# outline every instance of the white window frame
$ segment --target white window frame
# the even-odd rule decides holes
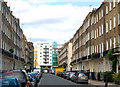
[[[106,14],[108,14],[108,6],[106,6]]]
[[[110,50],[112,47],[112,39],[110,39]]]
[[[114,21],[116,21],[116,17],[114,15],[113,22],[113,28],[117,27],[116,26],[116,22]]]
[[[102,18],[103,16],[103,10],[101,10]]]
[[[99,26],[99,36],[101,36],[101,26]]]
[[[97,38],[98,36],[98,27],[97,29]]]
[[[108,50],[108,40],[106,40],[106,50]]]
[[[108,20],[106,23],[106,34],[108,31]]]
[[[114,49],[116,46],[116,37],[114,37]]]
[[[113,10],[111,8],[111,4],[113,3],[109,2],[109,11]]]
[[[112,30],[112,19],[110,19],[110,30]]]
[[[102,30],[101,28],[102,31],[102,35],[103,33],[104,28],[103,30],[103,24],[101,25],[102,27],[101,26]]]
[[[115,6],[115,0],[113,0],[113,9]]]
[[[96,29],[95,31],[95,40],[96,38]]]
[[[120,23],[120,12],[118,12],[118,26]]]

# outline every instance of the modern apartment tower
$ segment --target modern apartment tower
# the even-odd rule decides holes
[[[48,67],[50,70],[52,67],[52,45],[51,45],[48,43],[37,43],[33,46],[35,47],[34,54],[34,67],[37,68],[42,68],[45,69],[43,68]]]

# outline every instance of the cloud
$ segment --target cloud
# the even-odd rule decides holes
[[[73,35],[80,26],[90,10],[89,7],[86,7],[74,6],[70,3],[63,5],[50,5],[46,4],[40,5],[42,4],[34,5],[33,5],[30,3],[34,1],[32,0],[13,0],[11,3],[12,8],[14,8],[15,6],[14,12],[13,12],[16,17],[20,17],[20,20],[21,26],[23,29],[24,33],[29,40],[31,38],[32,41],[35,42],[38,40],[49,42],[56,41],[60,43],[64,43],[66,41],[70,40],[73,36]],[[40,1],[41,0],[35,0],[34,3],[36,3]],[[20,7],[20,11],[19,13],[19,9]]]

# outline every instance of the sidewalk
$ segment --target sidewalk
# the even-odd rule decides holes
[[[97,87],[105,87],[105,82],[104,81],[100,81],[94,80],[89,79],[89,83],[92,85],[95,85]],[[108,85],[108,87],[120,87],[120,85],[119,85],[112,83],[109,82]]]

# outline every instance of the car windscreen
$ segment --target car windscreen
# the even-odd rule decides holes
[[[15,72],[6,72],[2,74],[2,78],[18,78],[20,82],[21,83],[26,82],[26,77],[23,72],[17,72],[19,71]]]

